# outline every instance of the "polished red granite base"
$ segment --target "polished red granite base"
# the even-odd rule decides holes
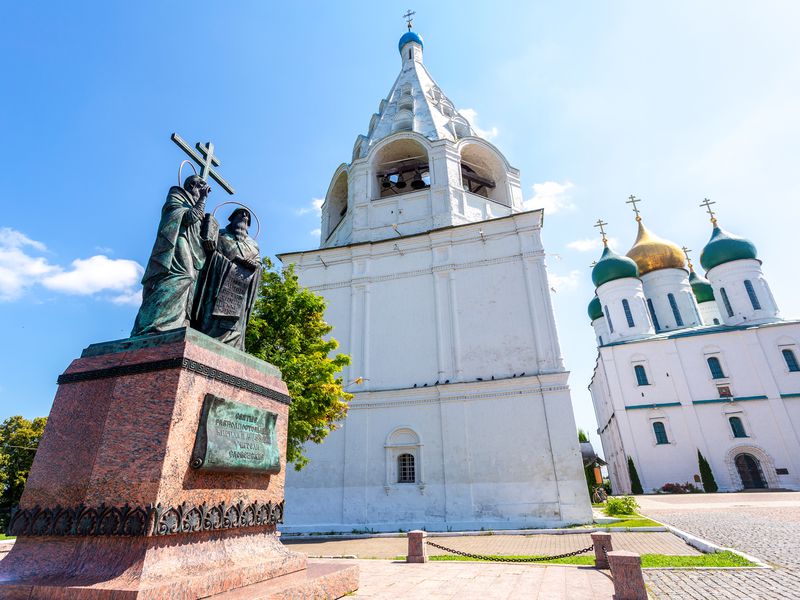
[[[291,574],[308,579],[305,555],[285,549],[275,532],[275,518],[256,526],[251,519],[220,519],[208,527],[197,507],[259,503],[279,504],[283,499],[288,408],[286,386],[273,367],[188,329],[142,343],[136,339],[89,347],[63,374],[41,444],[37,452],[20,505],[26,515],[13,548],[0,563],[0,599],[39,598],[66,600],[146,599],[195,600]],[[281,473],[275,474],[197,471],[189,467],[203,400],[207,393],[277,413],[276,434],[281,453]],[[101,505],[121,508],[126,505],[148,511],[148,523],[133,535],[100,535],[109,529],[114,533],[130,533],[111,518],[104,518]],[[61,521],[60,512],[38,513],[36,508],[83,507],[99,509],[84,520],[82,509]],[[194,508],[193,523],[186,515]],[[76,535],[78,525],[89,523]]]

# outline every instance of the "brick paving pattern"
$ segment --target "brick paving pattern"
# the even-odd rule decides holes
[[[427,538],[434,543],[468,553],[488,555],[558,555],[589,547],[592,542],[589,534],[542,535],[496,535],[441,537]],[[311,541],[293,540],[284,537],[282,541],[296,551],[304,552],[312,556],[355,556],[359,558],[377,558],[392,559],[407,554],[407,538],[370,538],[351,540],[329,540]],[[700,555],[698,551],[670,533],[658,532],[621,532],[612,534],[613,549],[636,552],[641,554],[652,553],[675,555]],[[444,551],[428,546],[428,555],[449,554]]]
[[[509,599],[542,600],[610,600],[613,594],[613,584],[606,574],[589,567],[518,565],[486,563],[478,565],[466,562],[437,562],[422,564],[412,564],[375,560],[344,561],[359,563],[361,571],[359,590],[352,596],[377,600],[405,600],[414,599],[437,600],[505,600]]]
[[[775,570],[693,570],[645,570],[645,579],[654,599],[688,599],[795,600],[800,599],[800,494],[775,493],[771,494],[721,494],[704,497],[702,502],[685,497],[671,501],[642,499],[642,512],[653,518],[723,546],[737,549],[752,555],[774,566]]]

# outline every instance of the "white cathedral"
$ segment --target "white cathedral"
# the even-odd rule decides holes
[[[320,444],[306,446],[310,462],[303,471],[286,473],[286,531],[302,532],[406,529],[453,530],[552,526],[592,521],[567,379],[556,332],[541,238],[542,210],[524,211],[519,174],[496,147],[479,136],[434,81],[423,64],[423,40],[410,29],[398,41],[402,68],[388,95],[371,118],[367,134],[357,137],[351,160],[335,170],[323,204],[320,248],[279,255],[284,264],[294,263],[301,284],[326,297],[326,318],[352,363],[344,373],[346,389],[354,394],[346,420]]]
[[[630,493],[634,470],[646,494],[659,490],[666,484],[687,482],[702,488],[698,451],[708,462],[720,492],[747,489],[800,489],[800,320],[782,320],[752,242],[720,229],[706,199],[712,223],[712,234],[699,259],[707,278],[698,275],[679,247],[648,232],[637,212],[638,236],[626,256],[619,256],[606,246],[591,275],[597,292],[589,305],[589,316],[596,334],[598,357],[590,389],[614,493]]]

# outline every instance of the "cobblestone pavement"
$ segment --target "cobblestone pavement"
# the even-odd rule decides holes
[[[464,552],[488,555],[556,555],[566,553],[587,547],[592,544],[589,533],[550,535],[495,535],[440,537],[428,538],[435,543]],[[359,558],[385,558],[392,559],[407,554],[407,538],[368,538],[349,540],[326,540],[312,541],[294,540],[284,537],[282,541],[296,551],[304,552],[311,556],[355,556]],[[612,534],[613,549],[636,552],[641,554],[652,553],[678,555],[696,555],[701,554],[672,533],[658,532],[621,532]],[[448,553],[429,546],[428,555],[446,554]]]
[[[655,599],[706,599],[795,600],[800,599],[800,493],[763,493],[759,494],[722,494],[689,497],[685,496],[640,498],[643,514],[723,546],[741,550],[775,566],[774,570],[723,571],[719,570],[645,570],[645,579]]]

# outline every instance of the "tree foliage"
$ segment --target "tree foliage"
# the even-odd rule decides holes
[[[579,444],[580,443],[590,442],[589,441],[588,433],[584,430],[579,428],[577,431]]]
[[[698,459],[700,475],[704,490],[709,493],[714,493],[718,491],[718,487],[709,464],[698,448]]]
[[[7,524],[11,508],[19,503],[37,448],[43,434],[47,418],[39,417],[29,420],[21,416],[13,416],[0,423],[0,486],[2,490],[0,494],[0,524],[4,528]]]
[[[638,495],[643,493],[643,489],[634,463],[632,457],[628,456],[628,468],[631,484],[631,493]]]
[[[339,345],[334,338],[324,338],[333,329],[324,319],[325,301],[321,296],[301,287],[291,264],[280,272],[268,258],[264,258],[264,268],[258,297],[247,329],[245,342],[247,352],[278,367],[288,388],[292,401],[289,411],[287,459],[298,471],[309,462],[303,451],[303,444],[309,441],[319,444],[346,414],[348,402],[353,396],[344,391],[342,378],[337,376],[345,366],[350,365],[350,356],[343,354],[330,355]]]

